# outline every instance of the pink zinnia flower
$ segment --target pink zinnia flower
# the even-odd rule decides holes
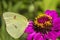
[[[36,17],[34,21],[30,21],[28,26],[25,31],[25,33],[27,33],[28,34],[27,39],[28,40],[56,40],[60,35],[60,17],[58,17],[58,15],[56,11],[54,10],[47,10],[46,9],[45,14],[41,14]]]

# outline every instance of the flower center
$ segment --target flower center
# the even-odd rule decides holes
[[[52,17],[48,15],[44,14],[41,14],[37,16],[34,21],[35,29],[35,30],[40,31],[44,31],[42,32],[46,31],[45,32],[51,29],[52,23]]]
[[[52,18],[52,17],[48,15],[44,14],[41,14],[37,16],[34,21],[34,24],[38,26],[36,27],[43,28],[44,28],[48,26],[52,25],[52,20],[51,22]]]

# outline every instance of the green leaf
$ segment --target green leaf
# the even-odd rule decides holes
[[[14,12],[18,12],[19,9],[21,9],[25,8],[25,5],[20,1],[18,2],[12,7],[12,11]]]
[[[12,11],[12,1],[9,1],[8,4],[8,11]]]
[[[11,36],[16,39],[20,37],[24,32],[24,31],[28,24],[27,18],[19,14],[11,12],[5,12],[4,14],[3,12],[3,17],[5,21],[6,25],[6,30],[10,36]]]
[[[58,2],[58,0],[43,0],[44,6],[44,10],[50,9],[51,10],[55,10]]]
[[[7,4],[5,0],[3,0],[2,3],[4,9],[7,9]]]

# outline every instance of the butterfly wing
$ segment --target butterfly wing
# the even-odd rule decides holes
[[[19,38],[24,32],[24,31],[28,24],[27,18],[17,13],[8,12],[4,12],[6,13],[3,13],[3,17],[5,21],[6,25],[6,29],[8,33],[9,34],[14,38]]]

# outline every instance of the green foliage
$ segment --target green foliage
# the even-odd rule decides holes
[[[2,20],[3,17],[2,16],[4,12],[14,12],[19,13],[25,16],[26,18],[27,16],[27,19],[31,20],[29,19],[33,20],[39,13],[43,13],[44,11],[48,9],[53,10],[57,10],[57,11],[60,16],[60,0],[0,0],[0,17],[1,19],[0,18],[1,22],[2,25],[0,27],[0,40],[26,40],[26,35],[24,36],[23,34],[19,39],[15,39],[13,38],[7,33],[5,24],[3,18]],[[60,40],[60,39],[59,38],[59,40]]]
[[[45,7],[44,10],[50,9],[51,10],[56,10],[58,0],[43,0],[44,6]]]

